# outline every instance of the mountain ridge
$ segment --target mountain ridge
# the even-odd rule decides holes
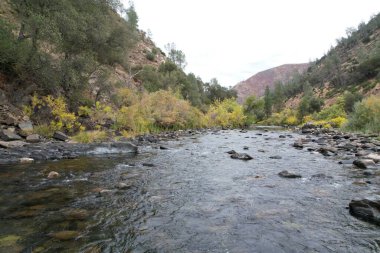
[[[232,89],[237,92],[238,98],[239,103],[243,103],[248,96],[254,95],[258,97],[264,95],[265,89],[267,85],[271,89],[273,89],[276,82],[281,82],[283,83],[288,81],[297,74],[300,74],[307,70],[310,64],[308,63],[297,63],[295,64],[285,64],[265,70],[259,72],[255,74],[247,79],[236,84]]]

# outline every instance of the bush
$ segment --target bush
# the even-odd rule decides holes
[[[243,112],[243,107],[236,102],[236,100],[231,98],[232,99],[226,99],[222,101],[216,100],[210,107],[207,113],[208,122],[210,126],[218,126],[235,128],[244,126],[246,122],[246,117]]]
[[[146,58],[150,61],[154,61],[155,59],[155,54],[154,54],[151,52],[147,52],[146,54]]]
[[[346,127],[346,129],[354,131],[358,131],[370,133],[370,132],[375,133],[380,133],[380,97],[370,96],[362,101],[355,104],[353,113],[349,117]]]
[[[97,131],[82,131],[80,132],[76,135],[72,137],[72,139],[78,142],[82,143],[86,143],[101,142],[106,141],[109,137],[106,131],[99,131],[95,130]]]
[[[31,118],[36,122],[45,127],[48,123],[50,128],[49,132],[61,130],[69,132],[74,132],[80,128],[81,124],[77,120],[77,118],[74,113],[69,112],[65,100],[62,96],[55,98],[51,96],[46,96],[39,98],[36,94],[32,98],[32,104],[30,109],[26,110],[31,112]],[[49,131],[43,130],[47,132]]]
[[[261,122],[262,124],[273,125],[283,126],[285,125],[290,126],[294,126],[298,125],[298,121],[299,122],[296,116],[297,112],[294,110],[289,109],[285,109],[279,113],[274,113],[267,119]]]

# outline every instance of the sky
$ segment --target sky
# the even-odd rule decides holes
[[[206,82],[216,77],[220,84],[226,87],[233,86],[258,72],[287,63],[303,63],[312,61],[323,56],[330,48],[336,44],[336,39],[346,36],[346,29],[350,27],[357,27],[361,21],[367,22],[371,16],[380,12],[380,0],[277,0],[264,0],[258,1],[246,0],[133,0],[139,19],[139,28],[145,31],[150,31],[153,39],[157,46],[164,50],[164,46],[168,43],[175,43],[177,48],[185,53],[187,64],[185,69],[187,73],[191,72],[200,77]],[[127,7],[128,0],[122,0]]]

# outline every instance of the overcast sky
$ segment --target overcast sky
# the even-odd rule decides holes
[[[173,42],[185,53],[188,64],[185,70],[201,77],[203,81],[208,81],[215,76],[224,87],[232,86],[260,71],[286,63],[303,63],[323,56],[335,42],[337,38],[344,36],[347,27],[356,27],[362,21],[367,22],[371,16],[380,12],[380,0],[315,0],[311,1],[299,0],[265,0],[259,1],[241,0],[134,0],[135,8],[139,17],[139,28],[145,31],[150,30],[156,45],[163,49],[165,44]],[[123,1],[128,7],[128,0]]]

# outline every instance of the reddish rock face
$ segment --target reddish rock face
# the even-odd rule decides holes
[[[254,95],[258,97],[263,96],[267,85],[271,89],[273,89],[277,81],[285,82],[290,80],[296,73],[302,73],[308,68],[309,64],[307,62],[302,64],[287,64],[263,71],[256,74],[246,80],[241,82],[232,88],[237,91],[239,103],[243,103],[248,96]]]

